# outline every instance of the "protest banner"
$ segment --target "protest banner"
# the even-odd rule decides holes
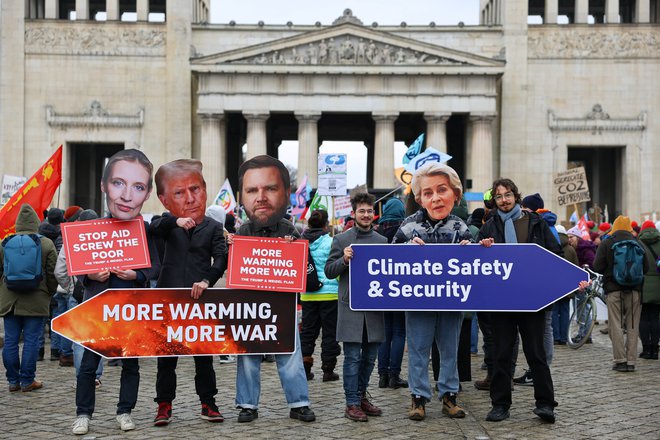
[[[318,183],[317,192],[319,195],[342,196],[346,195],[347,189],[347,154],[318,154]]]
[[[555,197],[559,206],[563,206],[590,201],[591,199],[586,174],[584,167],[577,167],[555,174],[553,178]]]
[[[191,289],[108,289],[52,320],[53,331],[106,358],[135,357],[282,353],[292,353],[295,349],[296,295],[291,293],[276,294],[272,293],[223,289],[207,289],[198,300],[191,299]]]
[[[152,266],[150,259],[143,218],[138,217],[132,220],[102,219],[82,222],[62,223],[61,227],[63,244],[67,261],[68,272],[71,276],[98,272],[109,269],[138,269]]]
[[[348,196],[334,197],[334,214],[335,218],[340,218],[345,217],[350,215],[352,211],[351,198],[347,195]]]
[[[304,240],[297,240],[290,242],[280,238],[234,236],[233,243],[229,248],[229,257],[226,284],[228,288],[278,291],[283,292],[304,292],[306,288],[308,241]]]
[[[15,176],[4,174],[2,182],[2,188],[0,196],[0,206],[4,205],[25,183],[27,181],[27,177],[21,176]]]
[[[549,251],[535,244],[496,244],[489,248],[479,245],[436,244],[378,245],[353,244],[354,255],[350,262],[350,308],[355,310],[436,310],[471,311],[537,311],[576,290],[580,281],[589,279],[587,272]]]

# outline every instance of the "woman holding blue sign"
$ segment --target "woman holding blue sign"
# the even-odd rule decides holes
[[[428,372],[429,358],[434,338],[438,347],[441,359],[440,374],[437,385],[443,406],[442,411],[451,418],[465,418],[465,411],[458,405],[456,400],[459,389],[459,378],[457,364],[458,344],[464,313],[452,311],[406,311],[406,322],[409,363],[409,384],[412,397],[411,409],[409,413],[409,419],[420,421],[425,418],[425,406],[432,396]],[[466,244],[472,242],[472,237],[466,224],[458,217],[450,214],[452,210],[462,197],[462,185],[456,171],[447,165],[435,162],[423,166],[414,173],[411,186],[416,200],[422,207],[419,211],[405,219],[394,237],[393,243],[415,243],[421,245],[428,243],[455,243]]]

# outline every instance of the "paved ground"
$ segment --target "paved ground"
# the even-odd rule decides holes
[[[408,420],[407,411],[410,400],[407,390],[377,389],[377,375],[372,376],[371,392],[374,402],[384,410],[384,417],[371,417],[368,423],[351,422],[343,417],[343,394],[341,382],[324,383],[318,378],[310,383],[310,394],[318,422],[307,424],[289,418],[274,364],[263,364],[263,388],[259,419],[249,424],[238,424],[233,403],[235,392],[235,364],[216,364],[219,392],[218,403],[226,418],[223,424],[211,424],[198,418],[200,408],[194,392],[192,359],[181,359],[178,370],[180,381],[172,425],[156,429],[151,423],[156,408],[153,402],[156,365],[153,359],[141,361],[142,379],[138,404],[133,414],[138,429],[124,434],[118,428],[114,417],[120,368],[107,366],[103,379],[103,386],[97,394],[97,411],[85,439],[104,438],[146,439],[151,438],[260,438],[316,439],[379,438],[407,439],[416,437],[456,439],[659,439],[660,393],[660,361],[639,360],[636,373],[618,373],[610,370],[610,340],[595,328],[593,345],[587,345],[576,351],[566,347],[558,347],[552,369],[558,403],[557,424],[543,424],[533,413],[533,388],[516,387],[510,420],[499,423],[484,422],[484,418],[490,407],[487,393],[475,389],[471,383],[463,383],[464,390],[458,398],[469,414],[464,420],[452,420],[441,414],[441,405],[437,400],[427,405],[428,417],[423,423]],[[0,438],[16,439],[72,437],[71,424],[75,417],[74,369],[61,367],[47,360],[38,364],[38,378],[44,381],[44,389],[29,393],[10,393],[4,389],[0,390]],[[473,378],[481,378],[484,373],[478,369],[483,357],[473,357]],[[319,378],[320,368],[314,367]]]

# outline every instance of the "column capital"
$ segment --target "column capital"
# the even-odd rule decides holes
[[[448,121],[452,114],[451,112],[424,112],[423,118],[428,122],[426,123],[433,122],[442,122],[444,123]]]
[[[469,117],[469,121],[475,123],[481,122],[486,123],[490,123],[496,118],[497,114],[495,113],[470,113]]]
[[[246,111],[242,112],[242,113],[245,118],[249,120],[261,120],[266,121],[270,117],[270,113],[268,112],[244,112]]]
[[[373,112],[372,115],[372,119],[377,122],[393,122],[399,117],[399,113],[398,112],[392,113],[379,113]]]
[[[211,111],[203,110],[198,110],[197,113],[199,117],[203,120],[223,120],[225,116],[224,113],[220,112]]]
[[[315,122],[319,120],[322,116],[321,113],[303,113],[295,112],[294,115],[296,119],[300,122],[305,121]]]

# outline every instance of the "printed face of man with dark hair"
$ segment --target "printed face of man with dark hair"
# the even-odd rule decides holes
[[[158,196],[161,202],[170,213],[176,217],[182,218],[191,217],[198,225],[204,220],[207,198],[206,188],[202,178],[198,173],[184,171],[166,176],[164,180],[164,193]]]
[[[265,168],[248,169],[243,176],[243,182],[241,194],[241,201],[246,211],[248,217],[257,227],[261,227],[274,224],[282,218],[286,212],[290,194],[290,188],[285,188],[280,175],[279,170],[275,167],[263,167]]]

